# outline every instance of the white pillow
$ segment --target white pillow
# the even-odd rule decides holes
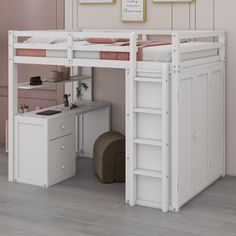
[[[54,38],[56,37],[50,38],[36,37],[32,37],[24,41],[24,43],[37,43],[50,44],[63,43],[67,42],[67,38],[66,37],[62,37]],[[77,38],[72,39],[75,41],[79,41],[83,39]]]

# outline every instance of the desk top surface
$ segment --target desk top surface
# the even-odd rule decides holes
[[[86,101],[82,101],[80,106],[76,109],[72,109],[64,107],[64,105],[62,104],[50,107],[25,113],[21,114],[17,114],[17,116],[33,118],[37,118],[50,119],[56,118],[62,116],[70,115],[74,115],[76,116],[102,108],[109,107],[111,104],[108,102],[87,101]],[[56,114],[48,116],[44,115],[40,115],[36,114],[36,113],[48,110],[54,110],[61,111],[61,113]]]

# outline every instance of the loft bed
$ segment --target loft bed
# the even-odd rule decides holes
[[[82,30],[73,32],[61,31],[9,31],[9,181],[14,181],[14,163],[15,159],[14,146],[14,124],[17,113],[17,64],[61,65],[73,67],[74,76],[89,76],[83,73],[83,67],[122,68],[126,71],[126,166],[126,203],[132,206],[139,205],[161,209],[164,213],[169,210],[177,211],[187,202],[212,183],[225,174],[225,107],[224,103],[225,75],[225,31],[195,31],[117,30]],[[142,47],[140,59],[140,41],[145,42],[152,37],[161,38],[164,45]],[[108,44],[89,43],[88,38],[109,39],[113,42]],[[121,39],[127,43],[121,45],[113,40]],[[22,42],[22,38],[30,40]]]

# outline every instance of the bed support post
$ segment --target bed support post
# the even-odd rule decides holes
[[[14,31],[9,31],[8,34],[9,37],[8,42],[9,46],[8,59],[9,64],[8,69],[8,128],[9,132],[8,141],[9,148],[8,159],[8,180],[13,183],[14,179],[14,137],[15,133],[14,128],[15,114],[17,113],[18,101],[18,91],[17,86],[18,82],[17,73],[17,64],[14,63],[14,57],[15,53],[14,44],[15,40]]]
[[[222,31],[219,37],[219,43],[223,44],[222,45],[222,46],[219,50],[220,60],[224,63],[223,74],[223,100],[224,98],[223,105],[223,112],[224,116],[223,121],[223,127],[224,137],[223,144],[224,142],[223,154],[224,158],[223,159],[223,174],[222,176],[224,177],[226,173],[226,162],[225,157],[226,159],[225,143],[225,139],[226,125],[225,121],[226,107],[225,100],[226,102],[226,89],[225,80],[226,66],[225,61],[226,63],[226,36],[225,31]]]
[[[172,68],[172,149],[171,147],[172,157],[172,210],[177,212],[178,210],[179,212],[178,195],[178,167],[177,169],[178,161],[178,136],[177,138],[178,130],[178,86],[180,75],[180,71],[181,67],[180,62],[180,38],[178,33],[173,33],[172,36]]]
[[[135,125],[136,121],[134,117],[134,107],[136,104],[136,98],[134,77],[136,76],[137,62],[137,57],[136,53],[137,51],[136,43],[137,35],[133,31],[130,35],[130,55],[129,66],[126,70],[126,167],[126,202],[132,206],[136,205],[136,179],[134,176],[134,170],[136,167],[136,153],[134,141],[134,137],[136,136],[136,132]]]

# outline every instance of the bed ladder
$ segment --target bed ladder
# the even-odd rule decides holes
[[[130,107],[130,120],[129,125],[131,126],[129,130],[128,140],[128,152],[130,156],[129,168],[130,172],[130,195],[129,202],[130,206],[139,205],[152,207],[160,209],[166,213],[169,209],[169,157],[168,153],[169,147],[168,138],[169,130],[168,128],[169,124],[168,120],[169,116],[168,95],[169,85],[169,65],[165,63],[160,71],[137,69],[137,75],[134,75],[132,82],[129,83],[130,95],[129,103]],[[139,82],[144,83],[158,83],[161,87],[161,108],[138,107],[138,100],[137,87]],[[149,115],[159,117],[156,122],[161,122],[161,139],[150,139],[146,137],[144,138],[138,136],[138,125],[137,121],[140,114]],[[161,162],[160,166],[153,167],[154,170],[147,170],[138,166],[139,156],[138,145],[146,145],[150,147],[153,146],[160,150],[161,156],[159,156]],[[150,198],[142,199],[143,195],[140,191],[148,195],[145,190],[152,192],[153,189],[158,188],[155,184],[157,180],[161,182],[158,192],[154,191],[160,201],[153,201],[152,197]],[[142,184],[138,183],[140,177],[146,179]]]

